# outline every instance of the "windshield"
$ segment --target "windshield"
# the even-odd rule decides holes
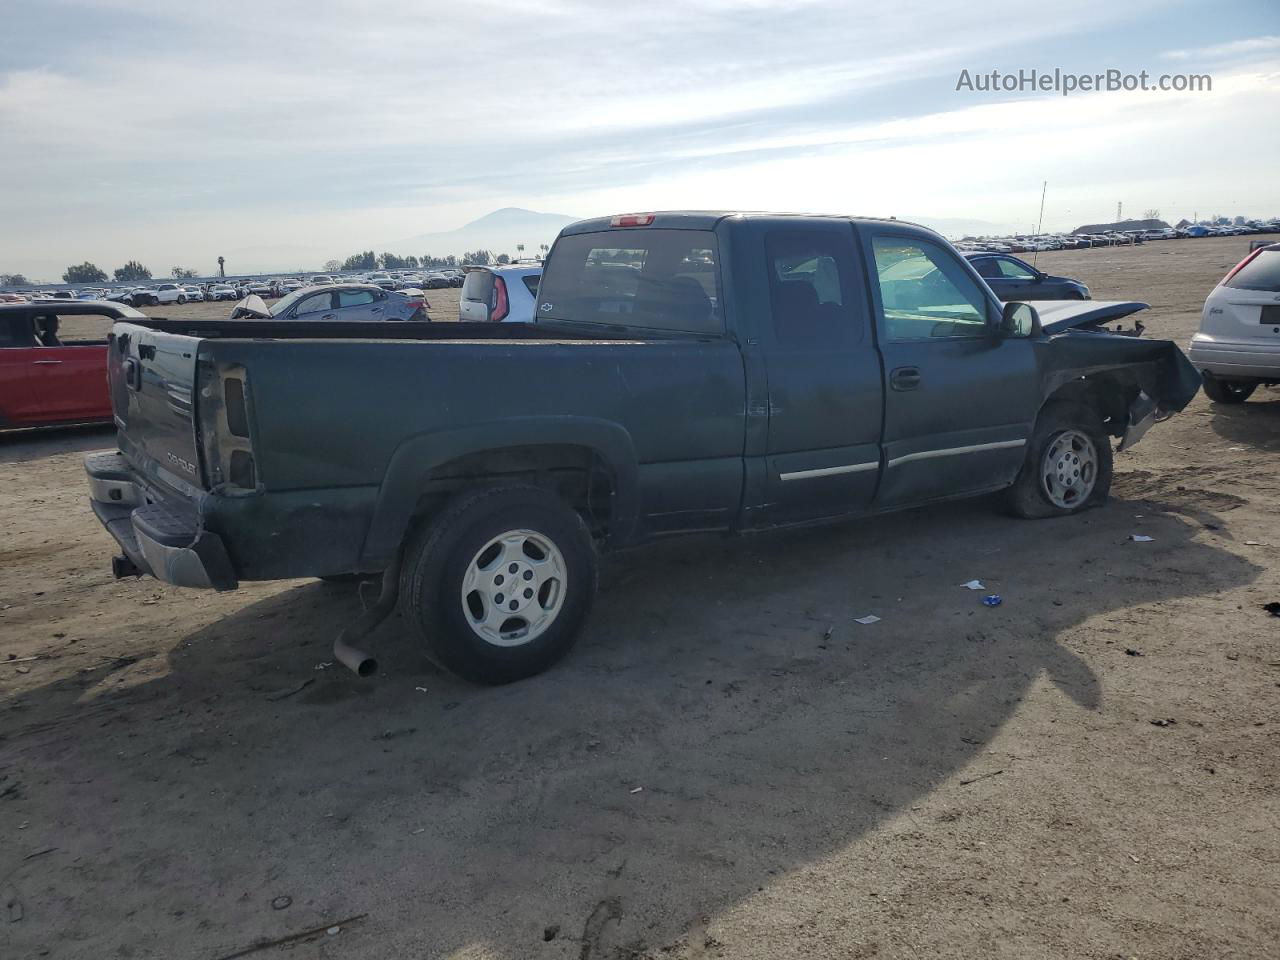
[[[291,307],[300,300],[305,293],[309,292],[307,288],[301,288],[281,298],[273,305],[269,308],[269,312],[273,317],[282,315]]]
[[[714,234],[708,231],[631,228],[559,237],[538,286],[537,321],[558,320],[699,333],[720,333],[723,329],[718,292],[718,247]]]

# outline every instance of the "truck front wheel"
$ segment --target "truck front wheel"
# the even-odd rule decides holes
[[[1051,402],[1042,410],[1027,449],[1027,457],[1014,483],[1007,491],[1007,501],[1013,514],[1026,518],[1042,518],[1070,515],[1104,502],[1109,494],[1112,479],[1113,457],[1108,437],[1095,411],[1082,403]]]
[[[581,517],[556,496],[533,486],[503,486],[483,489],[458,497],[414,536],[407,548],[401,575],[400,600],[405,617],[413,624],[434,661],[469,681],[486,684],[505,684],[543,672],[563,657],[573,645],[593,601],[597,580],[597,559],[591,536]]]

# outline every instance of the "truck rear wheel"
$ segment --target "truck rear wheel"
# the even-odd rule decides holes
[[[1108,497],[1112,479],[1113,457],[1108,437],[1095,411],[1082,404],[1051,402],[1042,410],[1027,449],[1027,457],[1014,483],[1007,491],[1007,503],[1016,516],[1033,519],[1070,515],[1104,502]]]
[[[1203,376],[1203,387],[1206,394],[1212,401],[1229,404],[1241,404],[1248,400],[1258,385],[1256,381],[1230,380],[1223,380],[1205,372]]]
[[[432,522],[419,530],[408,546],[401,575],[400,603],[405,616],[414,626],[434,661],[469,681],[486,684],[505,684],[543,672],[563,657],[573,645],[593,601],[597,580],[597,559],[592,539],[581,517],[556,496],[530,485],[486,488],[457,498]]]

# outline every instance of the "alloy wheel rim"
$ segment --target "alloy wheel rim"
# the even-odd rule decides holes
[[[1045,451],[1040,472],[1042,489],[1051,503],[1060,508],[1073,508],[1085,502],[1092,493],[1097,481],[1098,457],[1094,441],[1086,434],[1078,430],[1065,430],[1054,437]]]
[[[534,530],[510,530],[491,539],[472,558],[463,577],[460,595],[464,616],[474,632],[486,642],[502,647],[516,647],[532,642],[548,630],[563,606],[567,577],[563,554],[552,540]]]

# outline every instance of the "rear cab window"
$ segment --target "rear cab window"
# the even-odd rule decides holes
[[[778,343],[835,344],[862,340],[862,326],[851,307],[853,292],[857,289],[850,239],[827,231],[797,229],[769,231],[765,240],[774,331]]]
[[[1231,288],[1263,292],[1280,292],[1280,250],[1273,251],[1264,249],[1237,272],[1223,285]]]
[[[718,245],[714,234],[709,231],[636,227],[559,237],[538,286],[538,322],[551,320],[703,334],[720,334],[724,328],[721,306]]]

